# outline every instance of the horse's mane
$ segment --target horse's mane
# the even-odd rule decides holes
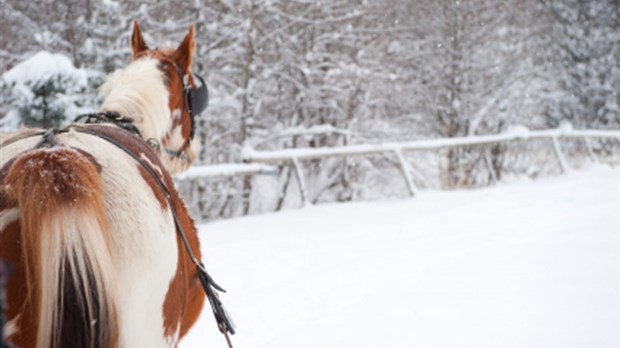
[[[100,111],[116,111],[124,116],[132,118],[145,139],[152,138],[159,139],[166,130],[170,118],[168,105],[169,93],[164,82],[164,73],[159,69],[157,60],[150,57],[143,57],[133,62],[125,68],[116,71],[110,75],[100,89],[100,93],[105,98]]]

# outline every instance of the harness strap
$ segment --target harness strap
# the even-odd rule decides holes
[[[111,111],[107,111],[105,112],[101,112],[82,114],[73,119],[77,123],[83,120],[87,124],[113,123],[119,127],[139,136],[142,137],[141,133],[137,127],[136,127],[132,118],[124,116],[117,112]]]
[[[102,112],[82,114],[74,118],[74,122],[79,123],[81,122],[85,124],[100,124],[111,123],[140,137],[143,138],[140,130],[136,127],[132,118],[124,116],[117,112],[108,111],[106,112]],[[185,151],[189,146],[189,142],[187,140],[182,149],[178,151],[172,150],[165,148],[163,149],[168,156],[177,158],[188,163],[190,161],[189,156]],[[158,140],[150,137],[146,142],[150,147],[156,151],[161,151],[161,147]]]
[[[180,222],[171,200],[170,192],[159,176],[155,172],[153,168],[136,154],[114,139],[103,134],[91,130],[80,125],[71,125],[62,129],[52,128],[42,132],[37,132],[25,135],[14,140],[12,139],[2,144],[2,147],[19,140],[35,136],[41,136],[43,137],[34,148],[40,148],[46,146],[52,147],[57,145],[56,141],[53,139],[56,134],[68,132],[71,127],[79,132],[98,137],[114,145],[122,150],[136,161],[149,173],[163,193],[172,215],[175,225],[177,231],[182,240],[189,257],[196,267],[197,273],[211,307],[220,331],[225,337],[229,348],[233,348],[228,333],[235,334],[236,330],[234,323],[219,298],[217,291],[226,292],[222,287],[218,285],[208,273],[202,261],[196,258],[190,246],[185,232]]]
[[[36,136],[41,136],[45,134],[45,131],[41,131],[40,129],[34,129],[36,130],[31,130],[9,138],[0,144],[0,148],[7,146],[24,139]]]
[[[42,138],[35,146],[35,148],[48,147],[52,147],[57,145],[56,140],[55,142],[54,137],[59,131],[59,129],[55,128],[51,128],[49,129],[48,129],[43,133]]]
[[[228,332],[235,335],[236,329],[234,324],[215,290],[222,292],[226,292],[223,288],[216,283],[208,273],[203,263],[196,258],[190,246],[185,232],[181,224],[171,201],[170,194],[166,186],[152,168],[137,155],[112,138],[80,126],[72,126],[77,131],[95,136],[105,140],[111,143],[121,149],[135,160],[150,174],[164,194],[165,199],[170,207],[176,228],[183,242],[188,255],[195,266],[201,283],[209,301],[217,323],[219,331],[226,336]]]

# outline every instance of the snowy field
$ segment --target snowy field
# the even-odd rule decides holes
[[[558,177],[512,183],[480,190],[448,192],[424,192],[416,199],[383,202],[327,205],[207,224],[200,227],[206,263],[215,279],[230,291],[222,297],[236,322],[239,333],[232,337],[236,348],[373,347],[620,347],[620,169],[598,166]],[[217,331],[210,309],[205,307],[202,317],[180,347],[226,347],[224,339]]]

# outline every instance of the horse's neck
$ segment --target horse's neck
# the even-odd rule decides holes
[[[131,118],[145,140],[152,139],[159,141],[161,140],[167,129],[167,116],[160,112],[153,110],[149,110],[149,108],[141,107],[137,104],[132,102],[105,101],[101,106],[100,111],[105,112],[116,112],[125,117]],[[166,108],[164,111],[168,111]]]
[[[164,149],[163,137],[168,136],[169,126],[165,119],[169,119],[167,106],[159,110],[148,106],[152,105],[144,102],[145,99],[136,98],[126,99],[112,95],[102,104],[101,111],[112,111],[117,112],[123,116],[132,118],[145,141],[152,139],[156,140],[162,148],[159,154],[160,159],[167,171],[174,175],[187,169],[190,163],[182,158],[168,155]],[[154,106],[158,101],[152,100]],[[160,112],[162,109],[166,112]]]
[[[168,104],[169,94],[164,82],[163,74],[157,66],[157,61],[153,59],[143,59],[133,63],[126,68],[113,73],[102,87],[101,91],[105,98],[100,111],[113,111],[133,119],[136,126],[140,131],[145,140],[152,139],[160,141],[166,132],[171,121],[171,117]]]

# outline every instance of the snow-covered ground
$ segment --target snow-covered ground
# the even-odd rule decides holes
[[[449,192],[424,192],[416,199],[383,202],[327,205],[213,223],[200,226],[206,263],[215,279],[230,291],[222,297],[237,324],[238,334],[232,337],[236,348],[371,347],[620,347],[620,169],[598,166],[558,177],[504,184],[489,189]],[[226,343],[217,330],[209,308],[205,307],[201,318],[180,347],[225,347]]]

